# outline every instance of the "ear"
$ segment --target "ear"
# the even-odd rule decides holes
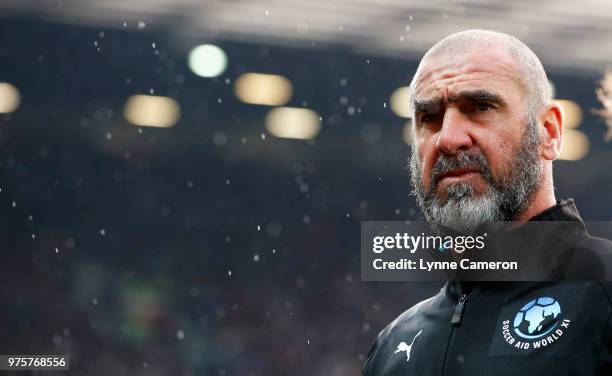
[[[541,116],[541,123],[545,131],[541,140],[540,147],[542,156],[547,160],[554,160],[560,155],[562,146],[563,118],[561,107],[557,103],[553,102],[545,107],[544,111]]]

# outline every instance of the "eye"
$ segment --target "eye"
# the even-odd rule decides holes
[[[485,112],[493,108],[494,107],[490,104],[485,102],[480,102],[476,104],[476,108],[478,112]]]
[[[422,115],[420,119],[420,122],[423,123],[429,123],[435,121],[437,114],[433,113],[427,113],[423,115]]]

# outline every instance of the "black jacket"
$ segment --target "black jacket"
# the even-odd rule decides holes
[[[466,282],[450,281],[433,297],[419,303],[405,312],[380,332],[369,353],[363,368],[363,376],[418,375],[522,375],[612,375],[612,283],[592,281],[556,282]],[[573,221],[582,228],[577,234],[580,246],[600,255],[612,255],[612,242],[588,235],[572,199],[562,202],[531,219],[538,221]]]

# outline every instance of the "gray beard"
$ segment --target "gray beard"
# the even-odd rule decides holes
[[[413,147],[410,162],[411,178],[414,195],[427,221],[460,233],[473,233],[482,225],[493,225],[497,222],[514,220],[529,204],[534,193],[540,185],[541,171],[537,152],[539,143],[537,124],[533,117],[529,117],[527,126],[523,135],[521,143],[514,152],[505,175],[497,177],[492,177],[488,162],[483,155],[470,155],[466,152],[461,152],[454,155],[441,155],[432,169],[430,176],[430,189],[425,191],[422,185],[422,170],[416,154],[416,148]],[[488,186],[484,193],[477,195],[469,183],[460,183],[449,186],[446,191],[447,198],[437,197],[437,176],[449,170],[459,168],[475,168],[479,169]]]

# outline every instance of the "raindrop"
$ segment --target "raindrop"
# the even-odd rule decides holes
[[[213,143],[218,146],[221,146],[226,144],[227,142],[227,136],[225,132],[221,131],[218,131],[213,134]]]
[[[139,21],[137,25],[139,29],[142,29],[146,27],[146,23],[143,21]]]
[[[363,141],[367,144],[375,144],[379,142],[382,138],[383,133],[382,128],[380,125],[373,123],[367,123],[362,127],[360,131],[360,135]]]
[[[54,345],[60,345],[62,343],[62,339],[61,335],[57,334],[53,336],[52,341]]]

